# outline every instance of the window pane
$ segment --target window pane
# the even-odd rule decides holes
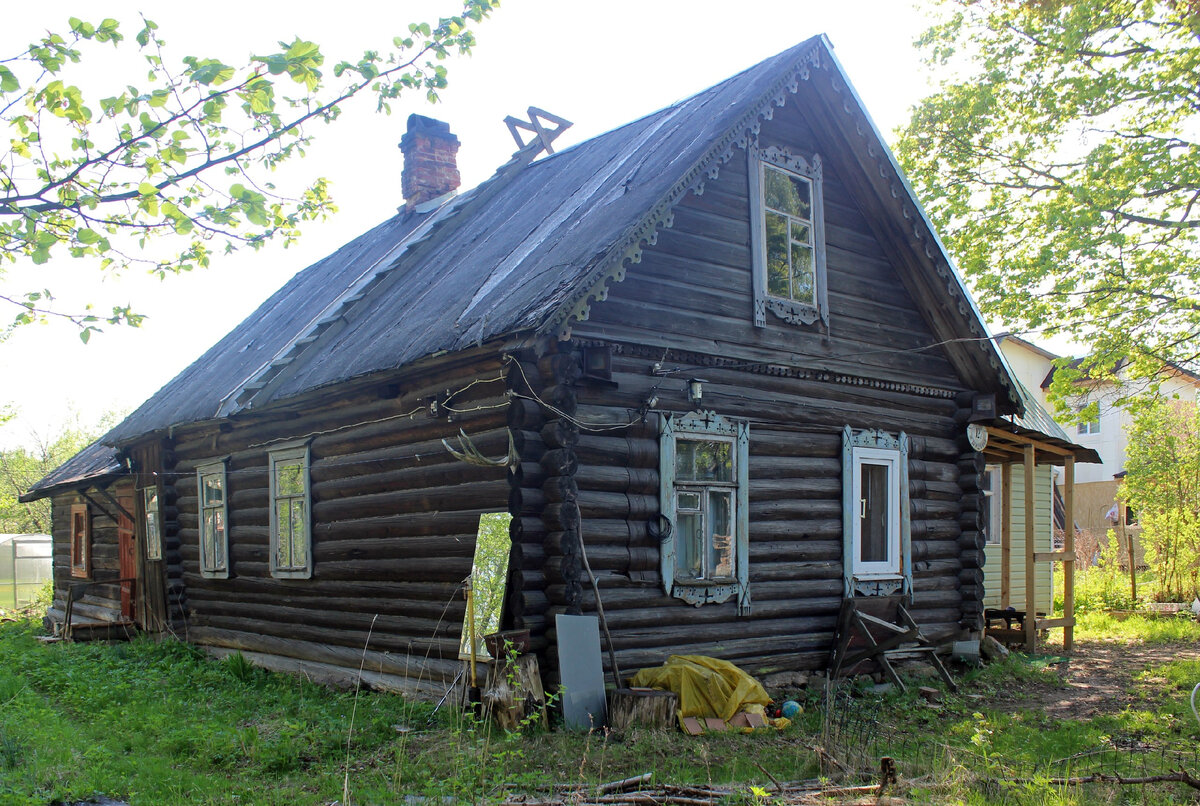
[[[307,564],[307,526],[304,501],[299,498],[291,502],[290,514],[291,546],[291,566],[295,568],[304,568]]]
[[[702,554],[703,548],[702,519],[699,513],[677,514],[676,557],[676,577],[682,579],[699,579],[702,575]]]
[[[788,241],[787,218],[768,212],[765,217],[767,264],[767,277],[768,293],[773,296],[789,297],[788,283],[789,267],[787,247]]]
[[[216,547],[216,524],[215,520],[219,511],[215,510],[206,510],[204,514],[201,539],[201,564],[204,569],[211,570],[215,567]]]
[[[791,240],[797,242],[808,245],[811,245],[811,229],[808,225],[800,223],[796,221],[792,221],[790,231]]]
[[[711,540],[709,565],[712,577],[731,577],[734,573],[734,552],[732,502],[732,493],[728,490],[709,490],[709,509],[708,513],[711,532]]]
[[[686,492],[680,491],[677,495],[677,501],[676,506],[677,510],[686,510],[699,511],[700,507],[700,493],[696,492]]]
[[[793,270],[792,287],[792,298],[798,301],[815,305],[813,254],[811,247],[794,243],[791,245]]]
[[[276,464],[276,494],[282,496],[304,495],[304,475],[302,462],[297,462],[280,463]]]
[[[801,219],[811,220],[811,194],[809,182],[805,179],[780,171],[765,165],[764,180],[765,203],[767,207],[780,211]]]
[[[732,443],[724,441],[703,441],[679,439],[676,444],[676,481],[710,481],[729,482],[733,480],[733,468]]]
[[[864,463],[861,466],[861,498],[860,505],[861,528],[860,561],[868,563],[889,562],[888,518],[888,477],[889,469],[886,465]]]
[[[276,546],[276,565],[280,567],[287,567],[290,563],[290,529],[291,523],[289,502],[286,498],[275,502]]]
[[[208,506],[219,505],[223,500],[223,479],[221,474],[210,474],[202,476],[203,488],[203,505]]]

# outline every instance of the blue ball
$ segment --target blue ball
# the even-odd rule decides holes
[[[794,719],[802,710],[800,705],[795,701],[789,700],[784,702],[781,709],[783,718]]]

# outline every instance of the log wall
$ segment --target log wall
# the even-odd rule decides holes
[[[73,621],[84,620],[114,622],[122,620],[120,586],[110,581],[120,579],[117,527],[114,509],[110,503],[96,498],[103,508],[89,502],[76,492],[63,492],[52,497],[54,598],[47,614],[47,621],[61,623],[64,618],[68,587],[75,583],[96,581],[82,596],[77,598],[73,607]],[[71,576],[70,548],[71,507],[76,504],[87,504],[91,520],[91,575],[85,578]]]
[[[394,384],[302,408],[287,416],[260,415],[262,421],[233,422],[176,436],[174,473],[170,477],[178,511],[176,532],[186,593],[187,637],[199,643],[246,653],[277,668],[356,671],[364,656],[375,685],[439,696],[459,669],[458,650],[465,608],[461,582],[470,574],[480,514],[506,510],[510,485],[503,469],[479,467],[456,461],[440,442],[465,430],[483,454],[502,457],[508,450],[505,385],[499,357],[494,356],[406,382],[408,388],[397,398]],[[311,438],[312,546],[312,579],[274,579],[269,572],[268,452],[275,442]],[[211,579],[200,575],[196,464],[226,455],[230,579]],[[441,407],[436,419],[428,414],[429,402],[437,398]],[[465,391],[446,400],[446,392]]]

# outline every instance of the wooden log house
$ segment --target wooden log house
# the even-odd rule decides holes
[[[531,109],[532,140],[480,187],[457,195],[456,139],[446,124],[413,115],[403,141],[405,205],[399,214],[298,274],[237,328],[99,441],[49,476],[26,496],[55,498],[56,596],[49,618],[61,622],[72,581],[93,582],[74,602],[75,615],[162,633],[326,680],[363,678],[380,687],[439,696],[459,671],[464,599],[481,514],[509,512],[511,550],[501,626],[526,629],[551,681],[556,667],[553,616],[597,610],[587,568],[595,575],[618,663],[624,671],[661,663],[669,653],[713,654],[757,673],[826,667],[842,600],[900,596],[931,641],[978,635],[983,625],[982,452],[967,441],[968,423],[1002,426],[1023,407],[1004,361],[906,181],[823,37],[816,37],[664,110],[553,154],[552,140],[566,122]],[[463,463],[442,444],[462,436],[491,463]]]

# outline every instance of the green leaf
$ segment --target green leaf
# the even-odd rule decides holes
[[[17,91],[20,87],[19,81],[10,69],[0,63],[0,92],[9,93]]]
[[[143,182],[139,184],[138,191],[142,196],[152,196],[158,194],[158,189],[155,185],[148,182]]]
[[[75,237],[80,243],[89,244],[95,244],[102,240],[102,236],[93,230],[89,229],[80,229],[75,231]]]

